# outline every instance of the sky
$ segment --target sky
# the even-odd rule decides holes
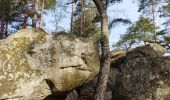
[[[109,19],[110,20],[114,18],[120,18],[131,19],[129,20],[133,22],[132,23],[138,20],[138,19],[141,14],[142,13],[137,12],[138,8],[137,2],[134,1],[136,0],[123,0],[123,3],[118,3],[109,7],[107,12]],[[64,10],[61,8],[57,8],[56,11],[58,13],[62,13],[62,15],[63,15],[58,24],[59,26],[64,27],[64,28],[67,32],[70,28],[71,9],[71,5],[66,5],[66,3],[70,0],[57,0],[61,3],[66,6],[68,7],[64,9],[65,11],[61,11]],[[118,41],[120,37],[121,34],[125,34],[126,30],[128,26],[129,25],[125,25],[119,24],[120,25],[116,25],[113,29],[110,30],[110,46],[114,43]],[[55,27],[56,25],[54,19],[54,14],[50,13],[54,11],[51,11],[44,17],[46,26],[45,25],[45,30],[50,33],[50,32],[55,31]],[[158,25],[161,25],[161,19],[160,19],[156,21]]]
[[[132,0],[123,0],[123,3],[116,4],[108,8],[108,13],[107,11],[109,18],[109,19],[118,18],[123,18],[128,19],[133,22],[137,21],[139,16],[140,16],[140,13],[137,12],[138,8],[137,3]],[[125,33],[128,26],[129,25],[125,25],[119,24],[121,25],[114,26],[116,27],[111,30],[110,39],[110,46],[113,43],[118,41],[120,37],[120,35]]]

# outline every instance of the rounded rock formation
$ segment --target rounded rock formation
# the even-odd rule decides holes
[[[99,70],[99,59],[98,50],[95,43],[92,39],[82,38],[74,36],[68,35],[60,35],[56,37],[52,35],[47,35],[43,30],[39,29],[23,29],[5,39],[0,41],[0,99],[4,99],[31,100],[41,100],[49,95],[72,90],[78,86],[91,80],[98,74]]]

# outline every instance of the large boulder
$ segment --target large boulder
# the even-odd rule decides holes
[[[147,45],[135,48],[135,49],[128,51],[128,52],[117,59],[113,60],[111,66],[112,71],[117,73],[118,74],[112,73],[111,76],[114,80],[113,83],[114,83],[112,87],[113,95],[113,100],[170,100],[170,57],[164,57],[163,54],[165,53],[165,49],[162,47],[156,44],[147,44]]]
[[[126,52],[121,50],[112,51],[111,54],[111,66],[110,75],[107,88],[106,94],[104,100],[170,100],[170,76],[169,78],[170,72],[170,57],[165,57],[163,56],[166,50],[166,49],[161,46],[157,44],[149,44],[142,46],[132,49],[131,50]],[[92,100],[94,99],[95,89],[97,81],[97,77],[95,79],[87,83],[76,89],[77,93],[75,90],[68,95],[66,100]]]
[[[53,94],[61,93],[66,91],[70,91],[78,86],[91,80],[98,74],[99,70],[99,57],[97,48],[95,43],[92,39],[82,38],[74,36],[68,35],[47,35],[43,30],[37,29],[23,29],[5,39],[0,41],[0,99],[4,99],[31,100],[41,100],[47,97],[48,95]]]

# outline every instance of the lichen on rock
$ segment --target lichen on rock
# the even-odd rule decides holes
[[[113,98],[111,99],[122,100],[169,100],[170,98],[170,76],[169,78],[170,72],[170,58],[168,57],[164,57],[163,54],[165,53],[166,49],[157,44],[146,44],[148,45],[141,46],[131,50],[121,57],[120,57],[113,62],[112,63],[111,67],[112,71],[116,72],[117,70],[117,74],[112,74],[111,77],[114,78],[113,94]]]
[[[71,90],[78,86],[91,80],[98,74],[99,68],[99,56],[97,50],[96,44],[92,39],[82,38],[74,36],[64,35],[60,35],[53,39],[53,35],[49,35],[41,29],[23,29],[5,39],[0,41],[0,95],[0,99],[13,99],[30,100],[34,99],[39,100],[44,98],[52,93],[62,92]],[[52,83],[55,86],[51,86]]]
[[[148,44],[146,45],[140,46],[130,50],[126,52],[121,50],[115,50],[110,53],[111,55],[111,65],[110,76],[108,81],[106,93],[104,99],[105,100],[170,100],[170,57],[166,57],[162,55],[165,53],[166,49],[161,46],[157,44]],[[67,96],[66,100],[93,100],[94,98],[95,93],[95,89],[97,82],[97,78],[89,82],[76,89],[67,95]]]

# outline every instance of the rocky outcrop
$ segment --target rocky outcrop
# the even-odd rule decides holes
[[[59,36],[47,35],[43,30],[35,29],[23,29],[5,39],[0,41],[0,99],[4,99],[29,100],[41,100],[47,97],[48,95],[53,94],[61,93],[66,91],[70,91],[78,86],[91,80],[98,74],[99,70],[99,57],[95,42],[91,39],[83,38],[67,35],[57,35]]]
[[[15,34],[10,36],[6,39],[0,41],[0,99],[29,100],[54,100],[54,98],[57,100],[94,100],[95,87],[98,79],[94,77],[99,73],[99,57],[95,42],[91,39],[82,38],[69,35],[56,34],[54,35],[47,35],[43,30],[33,29],[25,29],[21,30]],[[111,52],[111,70],[105,100],[170,100],[170,57],[163,56],[166,50],[162,47],[156,44],[147,44],[147,45],[138,47],[127,52],[121,51]],[[72,91],[68,95],[66,93]]]
[[[112,51],[111,54],[111,68],[108,86],[104,100],[170,100],[170,76],[169,78],[170,72],[170,57],[164,57],[163,54],[165,53],[166,49],[156,44],[146,44],[148,45],[141,46],[126,52],[124,51]],[[79,88],[76,88],[77,92],[75,92],[75,90],[68,95],[66,100],[94,100],[95,89],[97,81],[97,78],[83,85]]]
[[[118,74],[110,74],[113,79],[112,92],[113,94],[112,99],[115,100],[170,100],[170,57],[164,57],[163,54],[165,53],[165,49],[162,47],[156,44],[147,44],[149,45],[142,46],[129,51],[124,55],[113,61],[111,67],[113,72],[115,72]]]

